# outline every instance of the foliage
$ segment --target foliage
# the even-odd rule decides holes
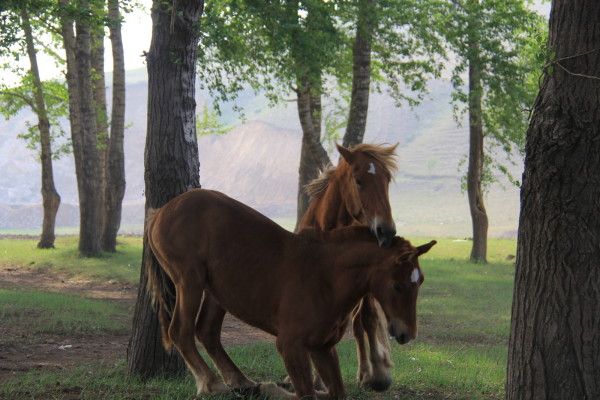
[[[219,119],[219,114],[212,109],[204,105],[203,109],[201,114],[197,116],[196,121],[197,136],[223,135],[231,131],[231,127],[223,124]]]
[[[495,180],[494,170],[508,177],[509,181],[518,185],[519,181],[510,175],[509,170],[498,157],[492,156],[499,152],[510,163],[514,164],[513,156],[524,152],[525,134],[532,105],[538,90],[538,81],[544,63],[547,28],[544,18],[528,8],[528,0],[454,0],[440,2],[442,12],[436,13],[441,19],[439,23],[455,62],[451,77],[454,90],[452,97],[456,122],[461,121],[468,108],[468,95],[464,77],[471,63],[476,64],[481,72],[483,105],[482,115],[487,154],[483,184],[488,185]]]
[[[349,92],[352,74],[352,48],[358,9],[358,0],[323,2],[319,0],[268,2],[249,0],[209,1],[206,4],[202,25],[203,35],[199,49],[200,79],[218,103],[234,100],[239,92],[247,87],[264,92],[272,104],[284,99],[300,86],[299,78],[306,78],[312,87],[324,94],[328,88],[338,87],[342,92]],[[426,80],[433,76],[438,76],[444,50],[427,13],[433,0],[387,0],[374,2],[372,12],[377,23],[374,28],[372,76],[377,91],[386,88],[399,104],[405,101],[412,106],[421,100],[426,90]]]
[[[68,93],[64,81],[54,80],[43,82],[43,89],[47,115],[50,125],[51,140],[53,143],[53,158],[57,159],[71,151],[71,147],[70,140],[66,138],[65,133],[61,126],[60,121],[68,115]],[[11,87],[4,87],[0,86],[0,113],[7,119],[14,117],[24,108],[29,107],[36,114],[36,108],[34,102],[34,93],[33,80],[30,72],[27,72],[21,79],[20,85]],[[26,131],[19,134],[18,137],[25,140],[28,148],[34,150],[39,151],[40,139],[40,133],[36,123],[26,121]]]
[[[18,78],[18,82],[0,82],[0,113],[7,119],[14,118],[23,108],[29,108],[36,114],[34,79],[31,70],[19,67],[19,62],[26,54],[25,38],[22,31],[21,11],[25,11],[30,17],[31,27],[34,31],[34,39],[43,43],[36,46],[56,59],[58,52],[58,44],[47,24],[51,24],[52,16],[55,11],[56,2],[48,0],[30,0],[25,2],[13,1],[4,2],[0,10],[0,40],[5,46],[0,53],[7,60],[0,68]],[[71,146],[60,124],[61,119],[68,116],[68,92],[64,81],[55,79],[42,82],[42,88],[47,115],[50,126],[50,139],[53,146],[52,158],[57,159],[70,151]],[[26,130],[17,136],[24,140],[28,148],[39,152],[40,142],[40,132],[36,122],[26,121],[25,126]]]

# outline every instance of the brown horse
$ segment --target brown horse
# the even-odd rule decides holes
[[[274,399],[316,398],[310,364],[311,359],[328,389],[327,398],[341,398],[345,396],[335,345],[345,333],[349,312],[369,292],[380,303],[389,323],[389,333],[402,344],[416,337],[416,299],[423,277],[417,258],[435,245],[434,241],[416,248],[402,238],[392,238],[389,248],[380,248],[367,227],[350,227],[326,233],[309,231],[299,235],[288,232],[254,210],[218,192],[196,189],[178,196],[157,211],[149,214],[147,235],[149,247],[161,266],[160,271],[149,267],[148,274],[150,292],[158,308],[164,344],[168,350],[174,344],[195,378],[198,394],[223,393],[235,388],[246,388],[255,386],[234,364],[223,349],[220,339],[221,326],[226,311],[244,321],[277,337],[276,344],[296,391],[295,396],[273,384],[259,385],[260,392]],[[224,382],[216,376],[201,357],[195,345],[195,337],[201,342],[221,373]],[[170,300],[169,279],[175,287],[175,303]]]
[[[397,169],[395,154],[396,145],[390,146],[360,144],[350,149],[337,146],[342,157],[336,168],[330,168],[322,173],[320,177],[307,186],[307,191],[311,198],[311,202],[297,229],[313,228],[325,231],[357,224],[370,226],[380,245],[387,246],[396,233],[388,197],[388,188],[392,175]],[[371,295],[367,295],[353,313],[353,333],[356,339],[358,363],[357,380],[363,386],[379,391],[386,390],[391,383],[391,369],[390,346],[386,329],[387,323],[380,307]]]

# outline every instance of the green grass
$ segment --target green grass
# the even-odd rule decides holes
[[[20,239],[4,238],[0,239],[0,267],[39,268],[44,268],[73,275],[100,280],[113,280],[130,283],[137,283],[139,279],[139,271],[141,259],[141,251],[142,241],[141,237],[119,237],[116,253],[104,253],[100,258],[89,258],[81,257],[77,249],[78,238],[74,236],[58,236],[56,240],[54,249],[37,249],[37,239]]]
[[[343,341],[338,346],[343,373],[349,395],[352,399],[498,399],[503,397],[514,267],[505,257],[515,254],[515,240],[489,240],[489,265],[477,265],[466,262],[472,242],[444,239],[420,260],[425,280],[420,296],[418,313],[420,321],[419,336],[416,341],[404,346],[393,344],[394,384],[390,390],[382,395],[360,390],[355,383],[356,359],[353,341]],[[189,375],[179,379],[156,379],[146,382],[126,378],[124,363],[114,365],[84,365],[74,370],[55,372],[32,371],[23,376],[7,382],[0,389],[0,398],[21,399],[42,399],[65,398],[65,391],[75,391],[82,399],[190,399],[196,390]],[[95,260],[81,259],[77,256],[75,238],[60,238],[55,253],[35,249],[35,241],[7,242],[0,240],[0,265],[7,263],[4,250],[13,249],[10,264],[32,268],[38,263],[80,274],[114,278],[116,269],[125,270],[137,279],[141,242],[139,238],[123,238],[118,254]],[[232,357],[246,374],[256,380],[280,380],[285,374],[282,362],[272,344],[260,343],[229,348]],[[72,329],[82,329],[90,323],[104,329],[97,321],[114,319],[115,308],[104,308],[94,302],[88,305],[99,314],[92,318],[82,317]],[[27,301],[21,300],[13,306],[15,310],[45,306],[47,299],[26,295]],[[51,306],[55,315],[70,315],[74,318],[81,314],[89,313],[91,309],[69,310]],[[414,238],[412,242],[419,245],[431,239]],[[15,252],[12,244],[19,244],[19,250]],[[126,267],[125,261],[132,263],[132,267]],[[4,311],[5,305],[0,299],[0,305]],[[32,259],[36,264],[28,265]]]
[[[128,307],[117,303],[83,298],[76,295],[25,290],[0,289],[0,320],[6,327],[15,326],[29,334],[43,333],[56,334],[72,334],[87,335],[102,333],[121,333],[126,332],[130,320],[128,316]]]

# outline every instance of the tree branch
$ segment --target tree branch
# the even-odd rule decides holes
[[[37,109],[34,104],[33,99],[30,98],[20,93],[9,91],[4,90],[0,90],[0,95],[10,96],[21,99],[23,101],[28,105],[30,106],[33,111],[37,114]]]

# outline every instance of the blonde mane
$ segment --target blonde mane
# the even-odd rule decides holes
[[[396,150],[398,144],[390,146],[386,146],[383,144],[372,144],[362,143],[349,148],[353,152],[361,152],[371,157],[380,163],[384,167],[385,173],[391,178],[398,169]],[[313,199],[324,193],[328,186],[331,177],[335,172],[337,168],[330,164],[325,169],[321,171],[318,177],[306,185],[305,185],[304,189],[311,199]]]
[[[373,158],[384,166],[386,173],[391,177],[398,171],[397,156],[395,152],[398,145],[386,146],[382,144],[373,144],[361,143],[349,149],[354,152],[361,152]]]
[[[310,198],[314,198],[321,193],[325,191],[328,185],[330,177],[335,173],[336,169],[337,168],[330,164],[323,170],[321,170],[319,176],[315,179],[307,184],[306,184],[304,188],[306,193],[308,194]]]

